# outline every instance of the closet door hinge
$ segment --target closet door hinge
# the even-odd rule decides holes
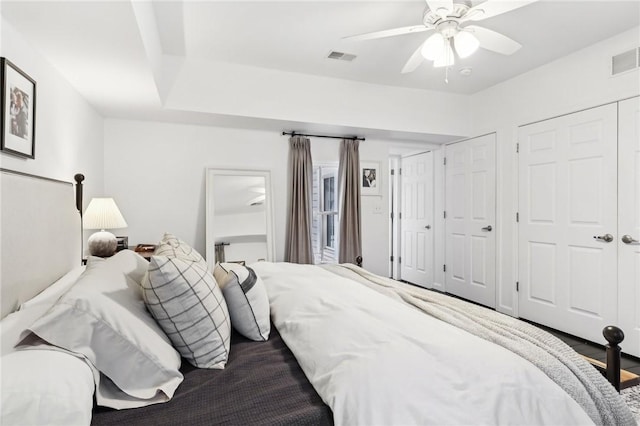
[[[516,145],[516,153],[519,153],[519,142],[517,142]]]
[[[398,257],[398,263],[401,264],[401,257]]]
[[[390,175],[391,173],[392,177],[395,173],[395,169],[391,169]]]
[[[446,211],[443,211],[443,218],[447,219],[446,218]]]
[[[516,212],[516,222],[519,223],[519,212]]]
[[[402,173],[402,168],[399,168],[399,175],[403,174]]]
[[[519,281],[517,281],[516,284],[516,292],[519,292]]]
[[[443,165],[447,166],[446,165],[447,161],[446,162],[446,157],[443,157]]]
[[[394,256],[390,256],[390,261],[393,262],[394,260]]]
[[[395,219],[394,218],[394,213],[392,212],[391,211],[390,216],[391,220]]]
[[[446,272],[446,264],[444,264],[443,267],[443,272]]]
[[[399,212],[399,217],[400,221],[402,218],[402,214],[403,213]]]

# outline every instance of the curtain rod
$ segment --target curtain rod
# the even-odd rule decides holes
[[[352,140],[365,141],[365,138],[356,137],[338,136],[322,135],[306,134],[294,132],[295,131],[289,132],[284,132],[283,130],[282,135],[299,136],[315,137],[324,138],[345,139]]]

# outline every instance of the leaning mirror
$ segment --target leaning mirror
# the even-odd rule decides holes
[[[217,262],[243,262],[247,264],[262,260],[273,261],[275,257],[272,218],[272,201],[270,175],[270,171],[211,169],[207,170],[206,199],[206,259],[212,271]]]

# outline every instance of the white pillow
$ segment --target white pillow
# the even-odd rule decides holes
[[[91,369],[83,360],[67,353],[54,350],[25,350],[9,353],[1,358],[2,376],[0,422],[3,426],[18,425],[90,425],[93,405],[94,382]]]
[[[27,337],[29,330],[49,343],[85,357],[98,370],[113,381],[120,390],[128,395],[121,398],[127,403],[122,406],[111,397],[102,399],[100,391],[96,393],[97,404],[116,408],[138,407],[168,401],[184,378],[179,371],[180,357],[156,323],[146,310],[138,291],[139,284],[132,279],[143,276],[148,264],[142,257],[129,250],[124,250],[103,261],[88,262],[87,268],[74,286],[43,316],[33,324],[23,337]]]
[[[207,267],[207,263],[200,253],[198,252],[189,245],[175,236],[169,233],[165,233],[162,239],[158,244],[154,253],[154,255],[161,256],[165,256],[173,258],[179,258],[185,260],[195,261],[206,269]]]
[[[230,320],[225,300],[211,273],[199,263],[172,257],[154,255],[151,259],[148,272],[142,283],[143,297],[149,310],[171,340],[174,346],[186,360],[197,368],[224,368],[228,357],[230,345]]]
[[[80,275],[84,272],[85,268],[84,266],[78,266],[70,271],[62,277],[38,294],[20,305],[19,310],[24,310],[35,305],[47,304],[51,305],[67,290],[76,282]]]
[[[244,336],[255,341],[268,341],[270,330],[270,313],[268,296],[263,282],[251,268],[235,263],[218,263],[214,270],[214,275],[222,291],[228,306],[233,327]]]

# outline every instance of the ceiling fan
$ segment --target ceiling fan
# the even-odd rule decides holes
[[[511,55],[522,47],[519,43],[504,35],[490,29],[475,25],[467,25],[468,22],[479,21],[520,8],[538,0],[488,0],[472,7],[470,0],[426,0],[427,7],[423,15],[422,24],[344,37],[345,40],[369,40],[406,34],[430,31],[434,32],[413,53],[402,69],[402,73],[408,73],[414,71],[425,59],[433,61],[434,67],[449,67],[454,64],[456,55],[460,58],[465,58],[471,55],[480,47],[505,55]]]

